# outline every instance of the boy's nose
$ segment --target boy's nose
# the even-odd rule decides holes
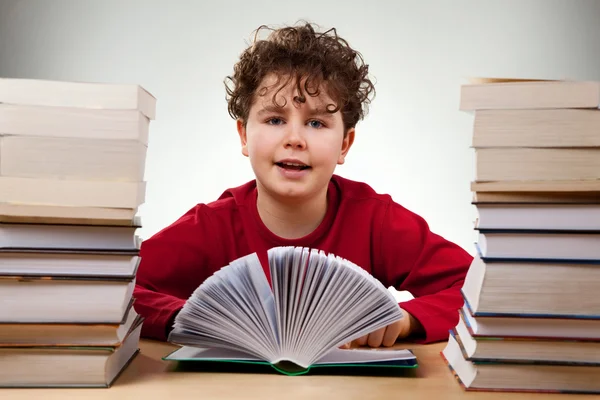
[[[285,142],[285,147],[287,148],[302,149],[306,147],[306,142],[302,133],[302,127],[300,127],[295,124],[288,124],[286,133]]]

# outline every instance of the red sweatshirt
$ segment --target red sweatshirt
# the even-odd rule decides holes
[[[276,246],[302,246],[320,249],[349,260],[362,267],[383,283],[384,287],[394,286],[397,290],[409,290],[416,299],[400,303],[401,307],[420,321],[425,331],[424,343],[448,339],[448,330],[458,323],[458,310],[463,304],[460,290],[472,258],[465,250],[431,232],[425,220],[394,202],[389,195],[378,194],[366,184],[353,181],[334,175],[329,185],[328,196],[328,208],[325,218],[316,230],[303,238],[291,240],[281,238],[270,232],[260,219],[256,205],[256,181],[225,191],[217,201],[207,204],[198,204],[172,224],[142,243],[141,252],[142,259],[137,274],[137,285],[134,292],[136,311],[146,318],[142,330],[142,336],[165,341],[175,315],[196,288],[209,276],[235,259],[256,252],[265,267],[267,250]]]

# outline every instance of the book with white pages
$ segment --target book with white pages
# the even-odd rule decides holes
[[[69,347],[76,346],[95,347],[118,346],[122,344],[126,336],[138,323],[142,318],[133,307],[134,299],[131,300],[120,323],[97,323],[93,322],[81,323],[0,323],[0,347]]]
[[[34,223],[57,224],[121,226],[129,226],[133,225],[139,208],[113,208],[91,207],[61,206],[24,204],[12,203],[0,203],[0,222],[23,223]]]
[[[132,277],[136,272],[141,260],[138,249],[121,251],[62,249],[22,249],[0,249],[0,275],[11,276],[20,275],[45,277],[49,276],[60,277],[64,276],[120,278]]]
[[[145,202],[146,188],[146,182],[97,181],[49,179],[13,177],[0,176],[0,204],[16,204],[38,206],[76,207],[103,208],[113,208],[128,209],[137,208]]]
[[[587,318],[575,318],[547,316],[515,315],[490,314],[484,315],[475,315],[466,301],[460,312],[470,332],[473,337],[481,336],[527,338],[536,337],[574,339],[600,340],[600,315],[597,319]]]
[[[0,78],[0,103],[15,105],[78,108],[97,110],[138,110],[151,120],[155,120],[156,112],[156,98],[139,85],[95,82],[81,82],[9,78]]]
[[[112,324],[121,322],[124,314],[132,299],[135,286],[135,276],[118,278],[82,276],[35,276],[20,275],[16,276],[0,276],[0,321],[7,323],[101,323]]]
[[[443,359],[462,387],[467,391],[495,391],[535,393],[600,393],[600,365],[590,364],[525,362],[521,361],[507,362],[496,362],[473,360],[469,360],[461,343],[455,335],[451,333],[447,343],[441,354]]]
[[[0,134],[0,176],[17,178],[48,179],[101,182],[139,182],[144,181],[147,150],[147,146],[141,142],[130,140],[76,138],[33,136],[26,136],[4,135]]]
[[[113,385],[134,358],[139,352],[139,343],[143,319],[138,317],[120,344],[112,346],[66,346],[24,347],[0,347],[0,387],[5,388],[107,388]]]
[[[600,197],[598,203],[588,204],[523,204],[475,203],[478,215],[477,228],[482,229],[540,230],[589,231],[600,231]]]
[[[481,361],[499,362],[503,361],[512,362],[516,361],[531,362],[566,363],[593,364],[600,365],[600,340],[596,339],[571,338],[553,337],[516,337],[473,335],[463,314],[461,313],[457,324],[453,331],[456,338],[460,341],[467,359],[472,361],[476,360]]]
[[[482,256],[489,259],[556,260],[587,261],[600,260],[600,230],[584,230],[572,231],[562,230],[486,229],[475,227],[478,232],[477,245]]]
[[[568,191],[564,192],[542,191],[535,191],[534,190],[517,192],[511,191],[475,191],[472,195],[472,202],[475,206],[484,205],[500,206],[501,205],[532,206],[545,204],[550,206],[555,205],[561,206],[569,204],[581,204],[585,205],[596,204],[600,204],[600,191],[583,191],[579,192]]]
[[[148,141],[150,120],[144,114],[137,110],[91,109],[70,107],[19,105],[0,103],[0,135],[47,137],[92,139],[119,140],[123,141],[132,140],[147,145]]]
[[[466,303],[474,316],[485,316],[542,317],[596,319],[600,318],[600,298],[597,294],[600,283],[600,259],[581,262],[570,260],[509,260],[487,259],[476,253],[470,265],[461,289]]]
[[[459,109],[463,111],[531,109],[563,109],[567,108],[580,109],[600,109],[600,82],[592,81],[546,80],[538,80],[486,79],[485,81],[473,82],[462,85],[461,89]]]
[[[581,147],[600,147],[600,136],[597,131],[600,124],[600,114],[597,109],[565,108],[557,108],[555,109],[508,109],[478,110],[474,112],[472,146],[476,148],[481,147],[553,147],[558,148]]]
[[[130,226],[75,225],[70,224],[14,223],[0,222],[0,249],[54,249],[120,251],[126,251],[139,249],[142,240],[134,233],[141,225],[140,219],[136,218]]]
[[[256,253],[235,260],[212,275],[195,290],[176,317],[168,340],[182,347],[163,358],[184,363],[202,363],[219,362],[264,364],[283,374],[298,375],[309,373],[313,368],[336,370],[343,367],[394,368],[413,368],[417,366],[416,356],[408,349],[380,351],[366,350],[341,350],[339,347],[375,330],[386,326],[402,318],[402,311],[390,291],[363,269],[349,261],[316,249],[290,247],[274,247],[268,251],[269,266],[263,267]]]

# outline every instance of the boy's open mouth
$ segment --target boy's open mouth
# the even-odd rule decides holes
[[[311,167],[303,164],[293,163],[281,162],[277,162],[276,165],[284,169],[291,170],[303,170],[308,169]]]

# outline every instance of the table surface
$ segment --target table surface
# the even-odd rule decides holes
[[[140,343],[140,352],[133,361],[110,388],[90,389],[0,389],[1,398],[5,400],[42,398],[47,399],[180,399],[273,399],[278,398],[311,400],[322,399],[445,399],[473,399],[477,400],[510,399],[514,400],[548,398],[555,400],[570,399],[600,399],[600,396],[590,395],[546,394],[486,392],[465,392],[455,379],[440,354],[446,343],[419,345],[411,343],[397,344],[397,348],[410,348],[418,358],[419,366],[411,376],[391,377],[320,375],[287,376],[276,373],[271,374],[187,372],[174,371],[174,363],[161,360],[176,347],[167,343],[142,339]]]

